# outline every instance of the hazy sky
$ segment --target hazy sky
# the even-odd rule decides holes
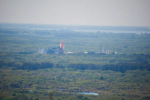
[[[61,24],[80,25],[114,25],[121,26],[150,26],[150,0],[0,0],[0,22],[22,23],[28,23],[49,24]]]

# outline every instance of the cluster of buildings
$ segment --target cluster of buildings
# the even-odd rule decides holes
[[[44,53],[47,54],[90,54],[88,55],[93,54],[98,54],[103,55],[108,54],[112,54],[111,50],[104,48],[101,50],[103,51],[97,52],[92,51],[94,52],[81,52],[77,53],[71,52],[64,52],[64,42],[62,42],[64,41],[60,42],[60,46],[58,47],[49,47],[48,49],[44,49]]]
[[[48,54],[64,54],[64,42],[62,42],[64,41],[60,42],[60,46],[55,48],[56,47],[51,47],[49,48],[44,50],[45,53]]]

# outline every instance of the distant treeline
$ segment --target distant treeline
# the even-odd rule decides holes
[[[55,66],[51,63],[46,62],[44,63],[23,63],[23,65],[17,67],[16,69],[20,69],[24,70],[28,69],[29,70],[36,70],[40,69],[51,68]]]
[[[129,31],[150,31],[149,27],[143,26],[144,27],[138,26],[99,26],[83,25],[58,25],[48,24],[50,25],[44,24],[46,25],[42,24],[16,24],[12,23],[14,24],[10,23],[0,23],[0,27],[9,28],[11,27],[16,28],[30,28],[28,29],[32,28],[37,29],[43,28],[41,29],[45,28],[43,29],[49,28],[47,29],[62,30],[114,30]]]
[[[119,33],[107,32],[103,32],[97,31],[97,32],[93,34],[93,32],[88,31],[86,32],[82,31],[81,33],[81,31],[65,30],[37,30],[33,32],[36,34],[41,35],[51,35],[55,37],[88,37],[92,38],[105,37],[118,38],[122,38],[135,39],[140,37],[141,36],[144,38],[148,38],[150,37],[150,33],[149,32],[147,33],[141,33],[141,35],[139,35],[135,33],[127,33],[129,34],[121,32]]]
[[[0,33],[11,34],[18,34],[18,32],[13,30],[1,30],[0,28]]]
[[[3,67],[13,67],[14,70],[20,70],[18,69],[25,70],[35,70],[49,68],[57,67],[58,68],[73,68],[79,70],[88,70],[86,69],[91,70],[109,70],[122,72],[126,72],[128,70],[138,70],[136,69],[142,70],[146,70],[150,71],[150,64],[148,63],[126,63],[110,64],[103,65],[89,64],[69,64],[68,66],[64,66],[60,65],[59,64],[55,65],[52,63],[47,62],[39,63],[34,63],[28,62],[27,64],[27,62],[22,64],[22,65],[15,64],[14,62],[9,62],[5,63],[4,61],[0,61],[0,65],[1,69]]]
[[[0,61],[0,68],[5,67],[13,67],[14,70],[20,69],[25,70],[36,70],[41,69],[50,68],[54,67],[53,63],[46,62],[40,63],[36,63],[26,62],[21,65],[17,64],[16,64],[13,62],[8,62]]]
[[[136,69],[142,70],[146,69],[146,70],[150,71],[150,64],[136,63],[120,63],[116,64],[110,64],[102,65],[88,64],[71,64],[67,67],[81,70],[87,70],[85,69],[94,70],[109,70],[122,72],[126,72],[128,70],[138,70]]]

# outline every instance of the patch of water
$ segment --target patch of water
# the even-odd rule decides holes
[[[100,95],[98,93],[94,92],[79,92],[78,94],[91,95]]]

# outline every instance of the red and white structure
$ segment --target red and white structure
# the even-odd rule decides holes
[[[64,41],[60,42],[60,49],[61,47],[64,51],[64,42],[62,42]]]

